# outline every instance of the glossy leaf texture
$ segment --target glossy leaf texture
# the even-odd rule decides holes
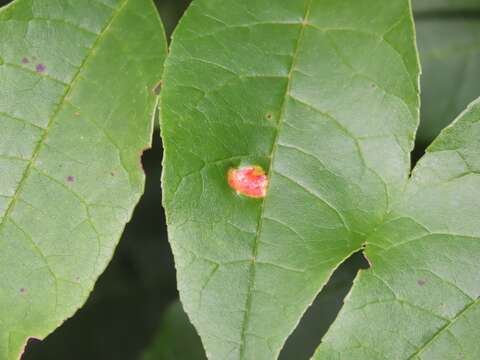
[[[368,236],[384,220],[392,200],[403,190],[410,172],[410,154],[418,118],[418,66],[410,4],[408,0],[306,0],[281,1],[259,0],[195,0],[175,32],[165,72],[161,99],[163,140],[165,149],[164,196],[170,238],[176,262],[180,295],[186,311],[199,332],[209,359],[275,359],[304,312],[339,264],[363,246]],[[267,171],[269,186],[266,198],[252,198],[238,195],[227,183],[229,169],[255,165]],[[367,9],[375,9],[374,17]]]
[[[43,338],[69,317],[84,303],[96,280],[108,263],[125,224],[130,218],[133,208],[143,191],[144,179],[141,163],[142,150],[149,147],[153,125],[153,115],[157,101],[152,89],[160,78],[166,51],[166,44],[160,19],[151,0],[99,0],[85,1],[17,0],[0,11],[0,309],[0,359],[18,359],[28,338]]]
[[[426,360],[477,359],[480,353],[479,334],[480,308],[479,304],[480,288],[480,228],[479,224],[480,200],[480,101],[477,101],[451,126],[441,133],[415,168],[403,197],[392,205],[383,223],[367,239],[366,255],[371,263],[371,269],[360,273],[336,321],[323,340],[315,359],[405,359]]]
[[[480,93],[480,85],[477,80],[480,75],[480,46],[478,41],[480,34],[480,2],[475,2],[478,8],[465,10],[459,15],[457,11],[458,1],[445,7],[441,13],[437,12],[436,5],[427,6],[420,0],[413,3],[423,4],[424,11],[418,11],[416,19],[417,36],[422,66],[422,97],[421,120],[417,140],[427,145],[471,102],[477,98]]]

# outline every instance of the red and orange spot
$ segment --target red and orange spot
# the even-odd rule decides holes
[[[263,169],[259,166],[248,166],[235,169],[233,168],[228,171],[228,185],[239,194],[253,198],[262,198],[266,196],[268,184],[268,177]]]

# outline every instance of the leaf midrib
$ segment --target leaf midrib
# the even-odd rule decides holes
[[[130,0],[124,0],[113,12],[110,18],[106,23],[102,30],[98,33],[97,37],[78,68],[69,84],[67,85],[64,93],[60,99],[56,109],[50,118],[48,124],[43,130],[43,132],[37,144],[17,186],[16,189],[0,223],[0,233],[14,208],[20,194],[31,172],[32,167],[41,151],[44,144],[47,139],[49,131],[66,102],[67,98],[75,87],[76,83],[80,78],[80,74],[89,60],[94,54],[96,49],[104,38],[112,24],[120,14]]]
[[[277,130],[273,143],[270,157],[271,159],[268,171],[267,172],[268,176],[271,177],[278,142],[285,116],[286,107],[292,84],[292,76],[296,66],[301,45],[301,44],[308,21],[313,0],[306,0],[305,5],[305,9],[297,40],[292,57],[292,61],[290,66],[285,94],[281,106],[281,110]],[[244,317],[242,323],[242,330],[240,342],[240,351],[239,358],[244,360],[245,352],[245,342],[250,319],[250,315],[252,304],[252,295],[255,287],[256,269],[256,259],[258,251],[259,239],[262,233],[266,199],[268,196],[268,192],[267,195],[262,201],[256,234],[254,240],[252,251],[252,259],[250,264],[247,297],[245,307]]]

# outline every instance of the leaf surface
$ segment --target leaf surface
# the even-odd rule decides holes
[[[480,314],[479,298],[480,294],[480,229],[478,224],[480,206],[480,101],[476,101],[459,118],[453,125],[444,130],[417,165],[402,198],[392,205],[384,222],[367,240],[366,255],[371,263],[371,269],[360,273],[336,321],[325,337],[314,359],[405,359],[426,360],[477,359],[480,352],[480,346],[478,342]]]
[[[407,0],[357,0],[337,1],[317,0],[273,1],[196,0],[191,6],[175,32],[170,55],[167,62],[161,99],[162,111],[162,134],[165,148],[164,197],[170,239],[175,257],[181,298],[186,310],[201,336],[210,359],[275,359],[288,335],[292,332],[303,313],[338,265],[351,254],[361,249],[367,237],[386,216],[390,200],[402,191],[409,177],[411,152],[418,116],[418,67],[410,5]],[[255,199],[239,195],[227,185],[228,169],[257,164],[267,172],[270,184],[265,198]],[[374,17],[365,9],[376,9]]]
[[[140,161],[141,152],[150,144],[154,109],[157,101],[152,89],[161,76],[166,44],[161,23],[151,0],[108,0],[82,1],[18,0],[0,10],[0,173],[0,359],[18,359],[28,337],[44,338],[84,303],[96,280],[108,263],[125,224],[130,218],[133,208],[143,191],[144,177]]]

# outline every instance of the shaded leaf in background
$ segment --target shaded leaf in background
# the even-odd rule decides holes
[[[176,301],[167,308],[160,322],[158,333],[156,334],[154,342],[145,354],[143,360],[206,360],[206,358],[201,341],[193,326],[189,321],[179,301]]]
[[[0,11],[0,82],[0,119],[3,131],[0,135],[0,270],[0,358],[17,359],[29,337],[43,338],[77,310],[84,303],[96,280],[110,259],[121,232],[143,190],[144,180],[140,159],[143,149],[149,146],[153,124],[153,115],[156,98],[151,90],[161,75],[166,43],[159,17],[151,0],[133,1],[129,0],[86,2],[53,2],[46,0],[17,0]],[[141,42],[146,38],[150,39],[148,47]]]
[[[412,0],[414,10],[418,13],[423,12],[441,12],[455,10],[459,11],[470,10],[480,10],[480,5],[478,0]]]
[[[474,12],[470,10],[459,14],[455,12],[454,1],[451,6],[445,6],[443,14],[436,13],[434,4],[429,8],[421,0],[414,3],[422,3],[425,11],[430,10],[434,13],[419,12],[416,17],[417,36],[422,66],[422,100],[421,121],[417,140],[426,145],[432,141],[444,127],[450,123],[468,104],[480,95],[480,36],[480,12],[476,17]],[[475,0],[476,8],[480,10],[480,3]]]
[[[277,357],[287,336],[292,332],[303,313],[338,265],[363,246],[367,237],[383,220],[391,200],[400,193],[408,178],[414,133],[418,118],[418,68],[410,6],[407,0],[386,1],[292,1],[288,2],[199,0],[193,3],[175,32],[162,89],[162,133],[165,149],[164,195],[170,239],[176,263],[181,298],[186,310],[201,336],[210,359],[273,359]],[[258,164],[268,171],[271,183],[266,200],[240,197],[227,186],[226,175],[228,170],[246,164]],[[375,18],[364,9],[377,9]]]
[[[169,38],[171,34],[176,26],[179,20],[188,6],[192,0],[155,0],[155,1],[162,17],[162,19],[165,25],[165,30]]]

